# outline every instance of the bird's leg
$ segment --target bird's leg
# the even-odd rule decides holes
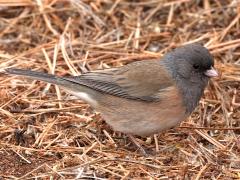
[[[128,134],[127,135],[134,145],[138,146],[137,147],[144,156],[147,157],[148,155],[144,149],[137,141],[132,135]]]

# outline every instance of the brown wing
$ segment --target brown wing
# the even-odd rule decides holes
[[[122,67],[102,70],[95,71],[84,74],[80,76],[64,78],[63,79],[79,84],[84,85],[90,88],[100,91],[100,92],[122,97],[130,99],[136,99],[148,101],[155,101],[160,99],[157,96],[157,94],[168,87],[172,86],[174,84],[172,80],[167,72],[160,63],[160,61],[154,60],[146,60],[144,61],[140,61],[132,63]]]

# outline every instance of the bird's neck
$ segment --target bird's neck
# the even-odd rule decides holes
[[[179,90],[183,97],[183,103],[186,108],[187,113],[192,113],[196,106],[197,106],[200,99],[203,94],[204,90],[207,85],[208,82],[208,78],[197,76],[189,77],[190,79],[187,78],[180,75],[175,65],[174,56],[170,55],[168,55],[161,61],[159,62],[162,64],[166,67],[168,71],[176,81],[176,85],[178,86]]]
[[[192,113],[198,104],[200,99],[203,94],[205,88],[207,84],[207,81],[205,80],[198,82],[200,83],[193,83],[188,81],[190,80],[185,80],[179,79],[178,81],[177,79],[177,84],[183,97],[183,102],[186,108],[187,113]]]

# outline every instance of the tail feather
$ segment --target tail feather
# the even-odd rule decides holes
[[[28,77],[32,79],[44,81],[50,83],[61,86],[62,88],[71,94],[82,99],[90,104],[95,107],[96,105],[96,101],[91,97],[95,97],[96,95],[95,91],[80,83],[70,77],[69,78],[59,77],[51,74],[40,72],[33,71],[29,70],[25,70],[12,68],[7,68],[9,69],[5,69],[5,72],[9,74],[11,74],[23,76]]]
[[[17,75],[24,76],[28,77],[32,79],[39,80],[54,84],[62,86],[65,86],[66,84],[66,80],[65,80],[60,77],[58,77],[54,75],[46,73],[33,71],[29,70],[18,69],[14,68],[9,68],[4,70],[7,72],[5,73]]]

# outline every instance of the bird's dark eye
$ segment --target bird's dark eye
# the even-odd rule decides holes
[[[195,69],[199,69],[200,66],[198,64],[194,64],[193,67]]]

